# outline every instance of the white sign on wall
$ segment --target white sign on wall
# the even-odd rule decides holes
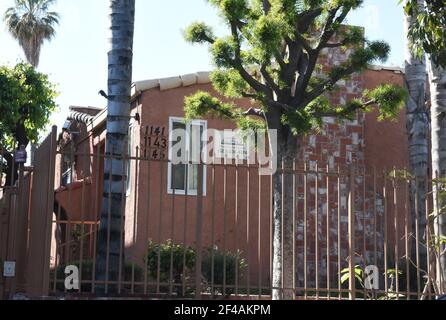
[[[246,144],[241,136],[237,132],[231,131],[221,131],[220,136],[217,140],[215,144],[216,157],[219,158],[233,160],[233,159],[246,160],[248,159],[248,153]]]
[[[3,276],[6,278],[11,278],[15,277],[15,272],[16,262],[12,261],[5,261],[4,263],[3,272]]]

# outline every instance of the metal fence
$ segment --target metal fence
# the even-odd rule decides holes
[[[243,164],[186,165],[180,176],[184,183],[181,188],[172,188],[179,166],[171,166],[167,159],[155,160],[137,149],[134,156],[125,159],[130,165],[128,180],[122,180],[125,218],[122,222],[121,253],[121,275],[117,281],[101,282],[108,287],[117,286],[117,295],[140,297],[256,299],[269,299],[273,289],[292,289],[297,299],[432,299],[441,292],[435,280],[436,257],[439,253],[434,241],[433,220],[432,181],[425,183],[429,192],[421,211],[428,223],[424,228],[418,208],[410,210],[410,188],[419,185],[406,170],[369,170],[354,168],[347,171],[339,168],[320,167],[315,163],[300,164],[296,161],[293,169],[287,169],[293,176],[293,250],[282,254],[294,256],[294,288],[272,288],[273,258],[273,176],[259,176],[259,167]],[[105,156],[101,154],[73,153],[61,155],[77,161],[70,172],[73,176],[87,163],[92,164],[91,178],[83,177],[65,188],[53,221],[55,233],[53,270],[50,279],[50,293],[55,295],[73,292],[64,288],[67,276],[64,272],[67,266],[74,265],[79,269],[80,285],[77,294],[94,296],[98,282],[96,278],[97,233],[102,200],[101,165]],[[279,168],[279,175],[287,172]]]
[[[419,197],[419,183],[406,170],[323,167],[315,162],[303,163],[296,161],[292,169],[279,169],[278,174],[292,173],[293,177],[292,250],[282,254],[293,257],[293,288],[272,288],[273,253],[284,248],[274,248],[273,233],[273,176],[259,176],[259,167],[246,164],[198,164],[186,163],[183,167],[171,165],[168,159],[153,159],[151,154],[136,148],[132,157],[125,157],[123,171],[129,174],[122,182],[123,213],[120,244],[120,274],[118,280],[99,281],[96,273],[99,226],[103,192],[104,153],[99,146],[94,153],[74,151],[66,152],[42,151],[36,161],[44,162],[45,166],[37,164],[33,178],[25,236],[27,253],[25,291],[34,296],[85,298],[95,297],[100,284],[118,297],[149,298],[248,299],[271,299],[272,289],[293,290],[296,299],[431,299],[445,292],[435,275],[440,251],[434,231],[434,203],[431,190],[439,180],[426,181],[427,197]],[[410,206],[410,196],[416,196],[416,209]],[[47,145],[54,146],[55,136],[54,132]],[[1,228],[1,237],[7,237],[6,228]],[[37,260],[39,272],[33,272]],[[51,178],[55,176],[55,192]],[[7,215],[4,204],[2,217]]]

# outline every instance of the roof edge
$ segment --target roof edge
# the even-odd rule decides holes
[[[210,76],[210,72],[203,71],[205,72],[199,72],[193,73],[172,77],[145,80],[134,82],[132,86],[132,97],[144,91],[157,88],[162,91],[183,87],[187,87],[198,84],[207,84],[211,83]]]

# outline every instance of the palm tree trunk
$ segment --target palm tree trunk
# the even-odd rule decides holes
[[[434,184],[434,205],[436,216],[434,223],[436,239],[446,239],[446,213],[444,209],[446,205],[446,199],[444,194],[446,173],[446,70],[439,68],[430,60],[429,69],[429,74],[431,89],[432,144],[432,170],[434,179],[438,177],[443,179]],[[437,260],[437,280],[440,291],[444,294],[446,290],[446,254],[444,254]],[[440,253],[445,252],[446,246],[443,242],[438,249]]]
[[[295,262],[293,259],[294,236],[293,238],[294,223],[293,219],[294,209],[294,192],[293,183],[294,175],[293,168],[299,149],[299,139],[295,137],[290,133],[285,137],[279,133],[278,138],[278,144],[277,157],[279,170],[273,175],[273,199],[274,203],[273,214],[273,289],[272,296],[273,300],[293,300],[295,296],[294,290],[295,286],[294,282]]]
[[[125,215],[123,211],[125,207],[125,168],[123,156],[127,154],[128,132],[130,117],[130,107],[132,72],[135,0],[110,0],[110,18],[111,24],[110,29],[111,35],[110,44],[111,48],[108,54],[108,106],[107,129],[106,156],[104,168],[104,190],[98,242],[97,264],[96,268],[97,276],[96,281],[118,281],[120,277],[119,271],[123,268],[123,255],[122,250],[124,242],[124,235],[123,231]],[[105,286],[99,282],[97,289],[97,294],[117,294],[117,285]]]
[[[407,129],[409,144],[409,150],[410,168],[414,178],[411,182],[410,189],[412,232],[413,236],[411,240],[411,259],[415,264],[417,260],[417,236],[416,222],[418,219],[418,267],[423,270],[427,270],[427,252],[423,242],[425,238],[426,222],[426,208],[425,203],[429,161],[429,148],[428,144],[429,124],[429,118],[427,113],[425,100],[426,94],[426,61],[425,56],[419,57],[413,52],[409,40],[407,40],[405,55],[406,65],[405,80],[409,95],[406,104],[406,109]],[[406,38],[409,39],[409,30],[411,26],[417,22],[416,17],[406,15],[405,20],[405,28]],[[418,6],[424,6],[424,0],[418,0]],[[415,285],[417,281],[410,281]]]

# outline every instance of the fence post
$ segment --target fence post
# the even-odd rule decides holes
[[[349,245],[349,300],[356,300],[356,288],[355,284],[356,280],[355,269],[355,194],[354,190],[355,186],[355,176],[354,169],[350,169],[349,190],[348,213],[348,223]]]
[[[200,301],[202,297],[201,295],[202,265],[202,237],[203,215],[203,165],[201,162],[198,166],[198,171],[197,202],[197,213],[196,234],[196,258],[195,287],[196,287],[195,294],[195,298]]]
[[[53,224],[54,191],[55,179],[55,167],[56,163],[57,143],[57,126],[53,126],[51,131],[49,143],[50,143],[50,152],[48,156],[48,167],[47,186],[48,194],[47,194],[45,210],[43,217],[46,218],[45,225],[44,223],[45,229],[44,239],[45,241],[44,254],[45,258],[44,262],[42,280],[42,285],[41,290],[42,296],[48,295],[49,288],[49,284],[51,252],[51,236]]]

